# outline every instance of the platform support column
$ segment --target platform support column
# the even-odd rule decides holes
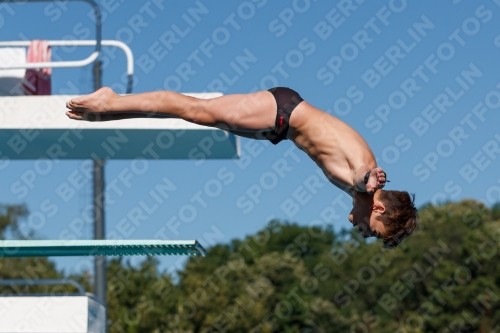
[[[105,225],[104,192],[104,172],[105,160],[93,160],[93,180],[94,228],[94,239],[105,239]],[[94,287],[95,294],[101,301],[106,308],[106,257],[102,256],[95,256]],[[102,63],[98,59],[94,64],[93,70],[94,82],[94,90],[101,88],[101,81]]]

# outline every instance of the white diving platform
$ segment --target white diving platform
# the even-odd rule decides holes
[[[222,130],[198,125],[174,118],[138,118],[96,122],[71,120],[65,114],[67,101],[77,96],[67,95],[54,95],[50,96],[18,96],[0,97],[0,158],[13,160],[40,159],[62,160],[71,159],[151,159],[232,159],[239,158],[239,138]],[[186,93],[185,95],[207,99],[222,96],[222,93]]]
[[[93,298],[88,296],[60,296],[49,295],[45,296],[0,296],[0,333],[14,333],[18,332],[43,333],[106,333],[106,311],[105,307]]]
[[[42,279],[38,280],[22,279],[0,280],[0,287],[6,287],[10,293],[0,293],[0,333],[7,332],[54,333],[58,332],[73,333],[106,333],[106,309],[97,297],[90,293],[85,292],[83,286],[74,280],[64,279]],[[24,294],[22,286],[51,286],[57,286],[46,290],[44,294]],[[67,288],[60,288],[64,285],[70,285],[77,289],[77,293],[69,293]]]

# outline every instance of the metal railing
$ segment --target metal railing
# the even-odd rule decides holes
[[[83,296],[87,295],[86,294],[85,290],[81,284],[73,280],[69,279],[45,279],[33,280],[11,279],[6,279],[4,280],[0,280],[0,286],[23,286],[27,285],[30,286],[53,285],[70,285],[74,287],[78,290],[78,294]],[[11,295],[13,294],[0,294],[2,296]],[[19,295],[15,294],[17,296]]]
[[[14,66],[5,66],[0,67],[0,69],[25,69],[48,68],[78,67],[82,67],[87,65],[91,63],[96,60],[100,53],[101,49],[102,32],[101,17],[101,12],[99,7],[94,0],[65,0],[68,1],[76,1],[85,2],[91,5],[94,10],[95,16],[96,30],[95,49],[90,56],[85,59],[77,61],[68,61],[46,62],[40,62],[28,63],[24,66],[20,67],[18,65]],[[23,0],[29,2],[53,2],[53,0]],[[2,3],[14,3],[19,2],[19,0],[3,0]]]
[[[32,286],[55,285],[70,285],[76,288],[78,292],[74,294],[69,294],[65,293],[61,294],[40,294],[36,293],[32,294],[22,294],[14,293],[8,294],[0,293],[0,297],[39,296],[86,296],[96,301],[97,303],[102,304],[101,300],[95,295],[91,293],[86,292],[84,288],[81,284],[74,280],[70,279],[41,279],[35,280],[13,279],[5,279],[0,281],[0,286]]]
[[[66,61],[42,63],[30,63],[10,65],[7,66],[0,64],[0,70],[11,69],[20,69],[43,68],[59,68],[80,67],[88,65],[90,62],[86,61],[90,58],[78,61]],[[103,46],[117,47],[123,50],[126,56],[127,62],[127,74],[128,78],[127,87],[127,94],[131,93],[133,83],[134,65],[133,53],[129,47],[124,42],[113,40],[101,40],[100,43]],[[87,40],[49,40],[47,42],[49,46],[93,46],[97,45],[97,41]],[[0,47],[29,47],[31,41],[0,41]]]

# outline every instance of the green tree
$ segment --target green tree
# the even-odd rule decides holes
[[[354,230],[335,233],[330,226],[311,227],[275,220],[254,235],[209,248],[207,258],[191,257],[175,279],[165,272],[159,271],[157,259],[148,257],[137,266],[122,258],[108,261],[108,314],[110,321],[110,332],[167,332],[190,333],[227,332],[366,332],[377,333],[436,332],[494,332],[500,324],[500,266],[498,246],[500,242],[500,209],[498,204],[489,209],[477,201],[465,200],[458,203],[428,204],[419,209],[420,221],[415,233],[394,250],[383,250],[380,241],[365,240]],[[1,258],[0,278],[21,278],[64,277],[47,258]],[[4,207],[0,211],[0,236],[14,233],[19,220],[28,216],[25,207]],[[87,287],[91,284],[90,273],[84,272],[73,277]]]
[[[500,282],[497,249],[500,238],[500,227],[491,210],[478,202],[467,200],[459,203],[446,203],[438,206],[426,205],[420,211],[420,224],[415,233],[395,250],[383,250],[379,241],[365,241],[355,231],[334,233],[331,228],[312,228],[276,221],[254,235],[209,249],[207,258],[200,259],[191,258],[180,275],[176,305],[167,326],[162,327],[164,331],[181,332],[402,332],[442,332],[446,331],[487,332],[499,324]]]
[[[120,258],[109,261],[107,267],[107,294],[108,318],[111,323],[109,332],[154,332],[163,322],[164,318],[175,311],[175,303],[178,298],[178,292],[168,274],[157,272],[158,260],[149,257],[137,267],[132,266],[130,262]]]
[[[54,290],[55,286],[30,286],[29,284],[32,280],[62,278],[63,274],[56,270],[54,263],[45,258],[31,258],[0,258],[0,279],[18,279],[28,283],[28,285],[22,286],[13,285],[0,287],[0,293],[13,293],[17,294],[30,293],[50,293]],[[18,230],[19,221],[27,217],[29,212],[25,205],[0,205],[0,239],[5,239],[6,232],[10,232],[15,238],[23,238],[21,233]],[[74,292],[71,286],[67,291]]]
[[[491,211],[492,219],[495,220],[500,220],[500,202],[496,202],[492,207]]]

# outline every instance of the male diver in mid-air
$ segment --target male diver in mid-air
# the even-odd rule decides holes
[[[240,136],[255,139],[266,139],[276,144],[283,140],[288,139],[307,154],[322,170],[331,183],[343,190],[353,198],[353,207],[348,218],[351,223],[358,228],[364,237],[374,236],[383,240],[385,248],[394,248],[416,228],[417,212],[413,200],[407,192],[381,190],[386,184],[386,173],[377,164],[373,153],[363,138],[350,126],[333,116],[314,107],[302,99],[297,92],[288,88],[280,87],[248,94],[233,94],[211,99],[200,99],[183,95],[172,91],[161,91],[122,96],[105,87],[89,95],[78,97],[66,102],[68,118],[79,120],[102,121],[154,116],[178,117],[193,123],[219,128]]]

